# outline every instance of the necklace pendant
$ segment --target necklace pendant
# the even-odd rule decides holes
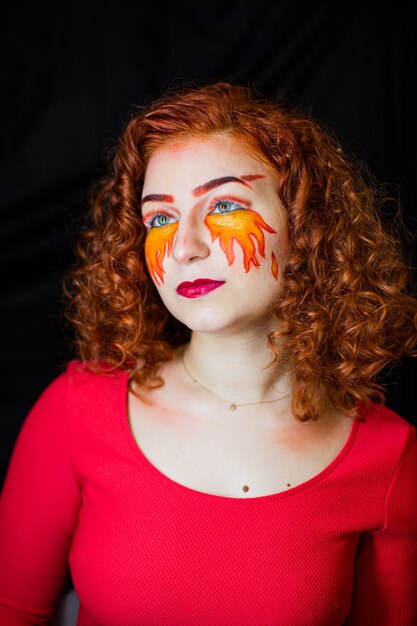
[[[237,409],[237,405],[235,403],[231,403],[229,406],[229,410],[235,411]]]

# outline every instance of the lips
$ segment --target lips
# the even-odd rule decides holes
[[[226,282],[224,281],[219,281],[207,278],[199,278],[192,282],[184,282],[178,285],[176,290],[178,294],[184,297],[189,298],[195,298],[203,296],[220,287]]]

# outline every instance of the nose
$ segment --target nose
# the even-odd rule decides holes
[[[173,245],[172,255],[175,260],[180,263],[189,263],[197,260],[206,258],[210,253],[210,235],[208,230],[204,223],[199,223],[199,221],[190,217],[185,221],[180,221],[175,237]]]

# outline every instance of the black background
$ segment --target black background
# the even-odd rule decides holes
[[[388,185],[389,192],[401,198],[407,227],[416,234],[416,124],[416,39],[417,11],[414,2],[378,3],[368,1],[343,3],[294,0],[258,0],[248,3],[233,1],[199,2],[188,0],[166,4],[152,0],[148,3],[100,3],[94,12],[88,3],[33,3],[3,10],[1,34],[1,215],[2,373],[0,480],[4,473],[16,435],[27,412],[39,393],[63,368],[71,356],[68,345],[70,333],[62,321],[61,279],[73,261],[71,250],[82,221],[89,186],[104,173],[105,160],[133,106],[149,102],[168,87],[189,80],[199,82],[223,79],[254,85],[262,94],[282,98],[330,126],[348,152],[366,164],[377,178]],[[394,369],[388,377],[388,405],[415,424],[417,412],[417,369],[415,361],[404,359],[402,367]],[[415,247],[410,243],[410,262],[415,264]]]

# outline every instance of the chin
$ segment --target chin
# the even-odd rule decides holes
[[[217,309],[213,309],[209,308],[192,312],[182,316],[177,316],[173,313],[175,317],[185,325],[192,331],[197,332],[202,332],[211,333],[223,331],[233,327],[236,322],[237,321],[229,316],[225,315],[224,311],[221,312]]]

